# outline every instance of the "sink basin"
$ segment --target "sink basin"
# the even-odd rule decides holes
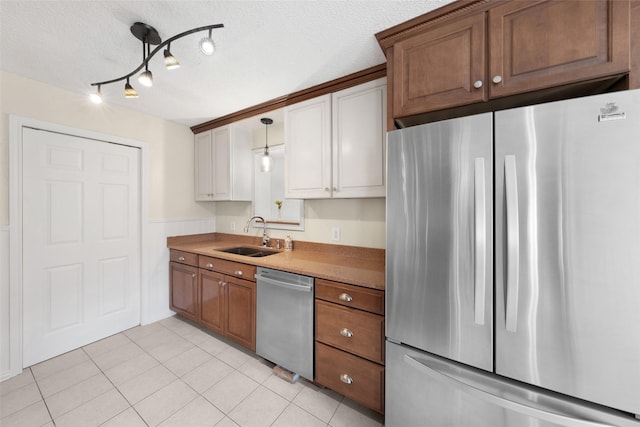
[[[278,253],[278,251],[266,248],[254,247],[241,247],[234,247],[222,249],[215,249],[218,251],[240,255],[244,256],[255,257],[263,257],[271,255]]]

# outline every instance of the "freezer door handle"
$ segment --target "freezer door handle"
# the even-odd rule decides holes
[[[531,406],[502,397],[482,389],[478,386],[469,384],[463,379],[455,376],[450,373],[445,373],[429,365],[429,362],[424,360],[420,361],[415,358],[405,354],[404,361],[410,366],[436,380],[443,381],[448,384],[461,391],[469,394],[486,402],[503,408],[512,411],[547,422],[568,427],[616,427],[612,425],[594,421],[581,419],[574,416],[551,412],[552,409]]]
[[[506,210],[507,260],[506,292],[507,296],[506,303],[506,330],[512,332],[516,332],[518,311],[519,273],[519,222],[516,159],[514,155],[507,155],[504,160],[505,176]]]
[[[474,317],[475,323],[483,326],[485,315],[486,269],[486,246],[487,242],[486,217],[486,194],[485,175],[484,158],[476,158],[474,168],[474,206],[475,238],[474,277],[475,290]]]

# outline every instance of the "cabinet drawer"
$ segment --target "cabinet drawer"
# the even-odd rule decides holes
[[[193,253],[182,251],[171,249],[170,252],[170,261],[194,266],[198,266],[198,255]]]
[[[211,257],[201,256],[199,258],[199,267],[209,270],[214,270],[232,276],[252,281],[255,281],[256,267],[249,265],[220,259]]]
[[[321,301],[316,301],[316,339],[323,342],[379,363],[384,363],[384,318],[381,316]]]
[[[381,413],[384,411],[383,395],[384,387],[384,367],[353,355],[316,342],[316,382],[328,387],[360,403]]]
[[[378,290],[372,289],[319,279],[316,279],[316,298],[343,305],[368,311],[379,314],[384,314],[384,292]]]

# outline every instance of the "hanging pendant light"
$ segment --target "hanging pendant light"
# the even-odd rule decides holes
[[[272,159],[269,154],[268,147],[268,125],[271,125],[273,122],[273,120],[269,118],[262,118],[261,123],[265,124],[265,146],[263,156],[261,160],[261,172],[270,172],[272,168]]]

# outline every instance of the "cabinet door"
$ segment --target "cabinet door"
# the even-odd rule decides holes
[[[586,80],[629,71],[629,2],[621,0],[595,1],[546,1],[508,2],[489,10],[490,97],[497,97]]]
[[[198,270],[194,267],[189,266],[178,263],[170,262],[170,308],[183,316],[192,320],[197,321],[197,282]]]
[[[393,50],[393,117],[402,117],[486,100],[485,81],[485,13],[478,14],[431,28],[419,34],[396,43]]]
[[[213,196],[212,200],[220,201],[221,200],[231,200],[231,176],[230,153],[231,134],[229,125],[212,130],[212,146],[213,168],[212,174],[213,180],[212,186],[213,190]]]
[[[226,330],[226,336],[255,351],[255,332],[256,328],[255,324],[256,302],[256,284],[246,280],[225,276],[226,310],[227,319]]]
[[[195,135],[195,145],[194,149],[195,161],[195,201],[208,201],[213,200],[213,165],[212,161],[213,157],[212,146],[212,132],[208,131]]]
[[[200,309],[200,321],[202,325],[215,332],[223,335],[224,329],[225,308],[224,299],[224,278],[221,274],[201,269],[200,268],[199,273]]]
[[[386,130],[386,79],[383,78],[337,92],[332,95],[332,150],[333,154],[332,187],[334,198],[385,197],[385,152]]]
[[[307,199],[331,197],[331,96],[330,94],[299,103],[285,108],[284,116],[285,130],[285,194],[287,198],[296,198]]]

